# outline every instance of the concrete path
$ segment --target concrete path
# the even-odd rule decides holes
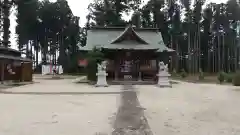
[[[240,135],[240,108],[238,104],[240,103],[240,88],[235,87],[231,86],[223,86],[211,84],[201,84],[183,83],[173,85],[173,88],[159,88],[152,86],[138,86],[139,93],[138,96],[140,103],[145,109],[145,116],[147,119],[151,129],[154,135]]]
[[[0,94],[0,135],[81,135],[94,135],[97,133],[104,133],[108,135],[112,133],[112,124],[114,120],[115,113],[117,112],[119,94],[117,90],[119,90],[118,85],[110,88],[95,88],[85,85],[80,85],[72,83],[71,80],[42,80],[38,83],[26,86],[22,86],[17,88],[7,89]]]

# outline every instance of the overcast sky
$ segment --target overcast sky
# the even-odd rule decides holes
[[[86,16],[88,12],[87,9],[89,3],[93,1],[94,0],[67,0],[70,7],[72,11],[75,16],[79,16],[80,18],[80,25],[83,26],[85,24],[86,20]],[[16,21],[15,23],[16,17],[14,15],[14,11],[11,15],[10,19],[11,21],[11,27],[10,25],[11,32],[11,36],[10,41],[11,39],[12,48],[18,49],[16,48],[15,35],[15,31]],[[206,0],[209,4],[209,2],[213,2],[217,3],[226,2],[226,0]],[[144,0],[144,3],[147,3],[148,0]],[[125,16],[125,18],[128,18],[128,16]],[[54,0],[49,0],[52,1],[56,1]]]

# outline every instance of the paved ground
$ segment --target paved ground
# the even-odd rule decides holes
[[[145,116],[147,119],[152,131],[156,135],[222,135],[240,135],[240,108],[238,105],[240,102],[240,93],[239,88],[228,86],[223,86],[211,84],[200,84],[182,83],[173,86],[173,88],[168,88],[160,89],[156,87],[148,86],[142,86],[138,87],[140,92],[138,96],[140,102],[143,107],[146,108],[145,112]]]
[[[92,87],[84,85],[78,85],[71,83],[71,80],[60,80],[56,81],[52,80],[41,80],[41,82],[36,84],[26,86],[22,86],[18,88],[7,89],[8,92],[12,92],[12,94],[0,94],[0,135],[80,135],[78,134],[87,135],[94,135],[99,132],[100,133],[111,134],[113,130],[111,124],[114,118],[113,116],[117,111],[119,95],[115,90],[110,93],[112,88],[106,88],[107,89],[100,88],[92,89]],[[107,94],[101,94],[101,92],[105,92]],[[84,94],[86,91],[88,94]],[[40,94],[44,92],[44,95]]]
[[[114,129],[125,127],[135,129],[139,127],[138,122],[145,118],[145,124],[150,131],[155,135],[240,135],[240,109],[237,104],[240,102],[240,88],[228,86],[222,86],[210,84],[198,84],[184,83],[176,84],[171,88],[158,88],[154,86],[136,86],[135,92],[122,92],[122,86],[113,86],[105,88],[96,88],[91,86],[80,84],[74,84],[71,79],[59,80],[46,80],[40,79],[38,83],[30,85],[12,88],[0,92],[0,135],[77,135],[81,134],[86,135],[95,135],[95,133],[104,133],[107,135],[113,134]],[[135,114],[128,117],[125,114]],[[128,120],[133,119],[134,122]],[[119,121],[123,123],[116,123]]]

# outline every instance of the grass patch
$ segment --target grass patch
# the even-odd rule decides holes
[[[88,81],[87,77],[83,77],[85,78],[76,78],[76,80],[74,82],[78,84],[87,83],[89,83],[89,79]]]
[[[0,90],[11,88],[22,86],[36,83],[34,82],[4,82],[4,84],[0,84]]]
[[[81,73],[65,73],[61,75],[63,75],[76,76],[86,76],[88,74],[84,72]]]
[[[216,74],[202,73],[197,74],[193,75],[190,75],[182,77],[181,74],[181,73],[176,76],[171,76],[171,80],[172,79],[183,81],[194,83],[201,83],[216,84],[233,85],[237,86],[239,85],[240,87],[240,83],[238,84],[236,83],[240,82],[240,81],[237,80],[240,80],[240,73],[230,73],[220,72]]]
[[[199,76],[201,75],[197,74],[195,75],[189,75],[183,78],[180,76],[172,76],[171,79],[173,79],[183,81],[194,83],[215,83],[213,84],[219,83],[218,78],[218,76],[216,75],[204,75],[204,79],[199,79]]]
[[[170,84],[179,84],[179,82],[170,80]]]
[[[236,72],[234,76],[233,75],[233,79],[232,82],[234,86],[240,86],[240,72],[238,72],[240,71]]]
[[[53,76],[45,79],[48,80],[56,80],[65,79],[60,76]]]

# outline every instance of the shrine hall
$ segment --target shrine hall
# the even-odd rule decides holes
[[[119,80],[123,80],[127,74],[131,80],[136,80],[147,81],[156,79],[156,75],[158,71],[158,62],[163,61],[168,62],[168,58],[174,50],[167,47],[164,43],[161,34],[157,28],[136,28],[130,25],[125,28],[123,27],[94,27],[90,28],[87,32],[87,41],[86,46],[80,48],[80,51],[89,51],[95,48],[99,48],[103,52],[108,63],[107,67],[108,79]]]

